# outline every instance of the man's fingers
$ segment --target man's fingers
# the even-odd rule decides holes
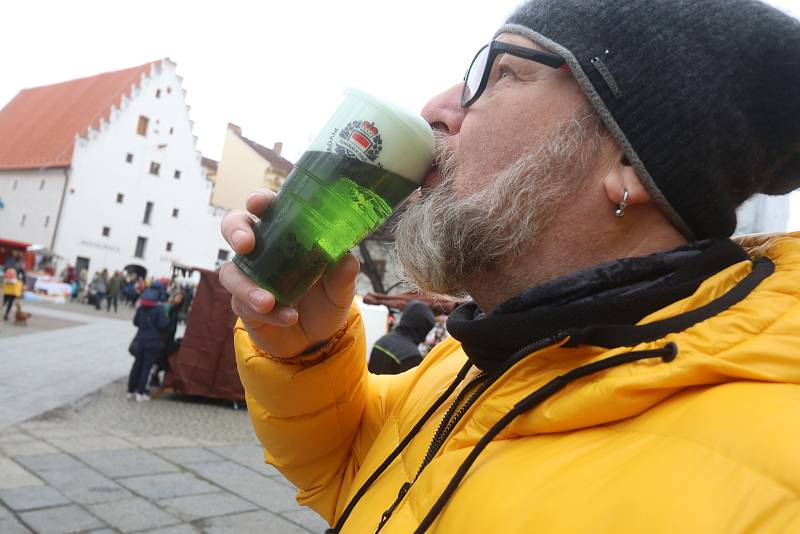
[[[351,254],[345,254],[345,256],[335,265],[326,271],[322,280],[324,290],[327,297],[334,305],[340,308],[349,307],[353,298],[356,277],[360,269],[360,265],[357,259]]]
[[[257,286],[252,280],[243,273],[231,262],[226,262],[219,271],[219,279],[221,284],[235,297],[258,313],[263,314],[271,312],[275,306],[275,300],[273,295]]]
[[[235,296],[231,296],[231,305],[233,312],[247,324],[251,327],[259,327],[265,325],[269,325],[279,327],[287,327],[292,325],[298,320],[297,312],[291,308],[286,307],[278,304],[268,313],[262,313],[252,308],[249,301],[243,301]]]
[[[238,254],[246,254],[252,251],[255,244],[255,237],[252,229],[253,221],[250,215],[241,210],[231,210],[223,219],[221,225],[221,230],[224,238]]]
[[[275,193],[266,189],[258,189],[250,194],[246,200],[246,210],[257,217],[260,217],[263,212],[276,195]]]

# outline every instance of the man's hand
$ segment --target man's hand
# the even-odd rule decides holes
[[[296,309],[277,304],[273,295],[259,287],[230,261],[221,268],[219,275],[221,284],[232,294],[231,305],[234,313],[239,316],[254,342],[263,350],[273,356],[281,358],[291,358],[332,337],[346,321],[355,292],[355,279],[359,269],[358,259],[347,253],[340,262],[329,268],[320,280],[314,285],[297,305]],[[246,202],[247,211],[233,210],[224,217],[221,227],[223,236],[237,254],[246,254],[253,250],[255,238],[252,228],[255,218],[263,212],[276,195],[269,190],[258,190],[250,195]]]

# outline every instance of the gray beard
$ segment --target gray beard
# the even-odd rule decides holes
[[[457,163],[446,142],[446,136],[436,135],[436,158],[443,183],[422,194],[422,198],[408,208],[396,227],[394,253],[402,268],[401,277],[408,283],[427,293],[442,295],[464,295],[470,280],[478,280],[483,275],[497,271],[499,267],[524,253],[534,250],[542,233],[561,204],[588,181],[590,166],[596,154],[602,127],[595,114],[582,109],[570,120],[558,126],[550,141],[538,147],[534,152],[525,154],[495,176],[483,190],[463,195],[457,193],[454,178],[458,171]]]

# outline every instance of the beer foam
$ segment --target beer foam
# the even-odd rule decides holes
[[[345,98],[307,150],[330,152],[353,158],[391,171],[419,184],[430,169],[433,160],[434,138],[431,128],[422,117],[399,106],[376,98],[359,90],[349,89],[345,93]]]

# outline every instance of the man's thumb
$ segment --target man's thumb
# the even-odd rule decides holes
[[[356,277],[360,269],[360,265],[358,260],[354,255],[348,253],[335,265],[327,270],[323,277],[324,290],[329,300],[337,307],[349,307],[355,293],[355,285]]]

